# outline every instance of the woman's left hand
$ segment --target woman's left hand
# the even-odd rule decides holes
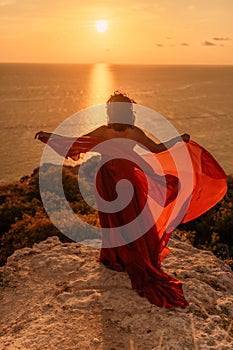
[[[49,133],[42,131],[40,131],[36,133],[34,138],[37,139],[39,139],[43,137],[50,137],[51,133]]]

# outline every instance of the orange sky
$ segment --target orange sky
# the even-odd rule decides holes
[[[0,0],[0,62],[62,62],[93,63],[97,62],[116,63],[169,64],[233,64],[233,0],[119,0],[115,1],[99,0],[82,1],[78,0]],[[103,33],[97,32],[96,21],[102,19],[108,20],[108,29]]]

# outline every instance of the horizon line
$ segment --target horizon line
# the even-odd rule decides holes
[[[47,65],[51,64],[51,65],[55,64],[60,65],[96,65],[100,64],[109,65],[119,65],[140,66],[233,66],[233,63],[223,63],[219,64],[215,63],[127,63],[121,62],[123,63],[109,62],[55,62],[57,61],[51,62],[45,62],[47,61],[40,62],[32,61],[34,62],[24,61],[26,62],[16,61],[13,62],[9,61],[0,61],[0,64],[32,64],[39,65],[39,64],[43,65],[43,64]]]

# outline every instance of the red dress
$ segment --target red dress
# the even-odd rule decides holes
[[[183,294],[181,282],[165,273],[161,268],[161,262],[170,252],[167,243],[174,228],[179,224],[194,219],[214,206],[224,195],[227,189],[225,173],[210,153],[192,140],[188,143],[178,143],[169,150],[156,154],[150,154],[138,156],[131,147],[127,148],[127,159],[124,159],[126,152],[125,146],[104,147],[100,152],[102,156],[99,170],[96,176],[96,187],[100,196],[105,200],[111,202],[117,199],[116,184],[122,179],[128,179],[133,187],[133,197],[124,209],[109,213],[98,210],[101,227],[108,233],[102,235],[103,245],[100,252],[99,261],[109,268],[118,271],[126,271],[131,279],[132,288],[136,290],[140,296],[145,296],[152,304],[167,308],[186,307],[188,303]],[[53,136],[49,139],[44,137],[40,141],[47,143],[59,154],[76,160],[80,154],[88,151],[107,139],[85,136],[77,139],[73,138]],[[179,173],[171,152],[178,152],[182,147],[186,147],[192,166],[192,172],[185,174],[184,178],[191,177],[192,188],[185,192],[186,188],[182,189],[180,181],[180,174],[186,170],[184,165]],[[141,220],[137,220],[147,203],[149,197],[149,206]],[[124,225],[130,224],[136,222],[131,230],[124,229]],[[142,232],[148,224],[148,230]],[[189,180],[187,184],[182,187],[188,187]],[[126,185],[125,191],[129,190]]]

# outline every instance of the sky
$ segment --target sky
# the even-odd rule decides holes
[[[39,62],[86,63],[145,64],[207,64],[220,65],[233,64],[233,0],[108,0],[18,0],[0,0],[0,62]],[[96,21],[103,20],[107,21],[107,29],[103,32],[99,32],[96,27]]]

